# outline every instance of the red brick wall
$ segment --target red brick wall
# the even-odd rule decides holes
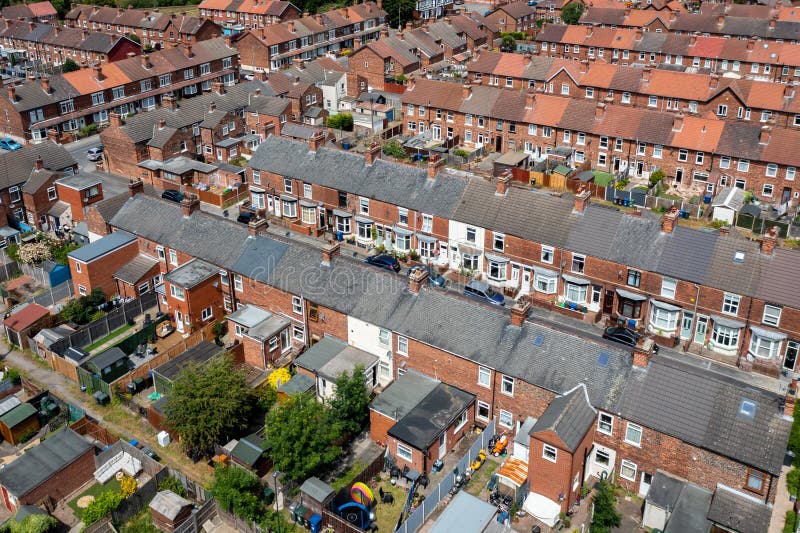
[[[70,258],[69,262],[75,294],[80,295],[79,286],[85,287],[87,295],[95,288],[101,289],[109,297],[117,294],[118,290],[113,274],[137,255],[138,251],[135,241],[89,263],[80,264],[81,272],[77,271],[75,259]]]
[[[26,213],[33,216],[33,225],[41,230],[42,217],[46,215],[49,210],[55,203],[58,199],[58,197],[54,200],[49,199],[48,190],[59,176],[54,173],[34,194],[24,193],[22,195]],[[29,222],[32,219],[28,218]]]
[[[370,436],[372,440],[380,444],[386,443],[388,438],[388,431],[396,422],[395,420],[373,410],[370,410]]]
[[[94,448],[90,448],[83,455],[60,471],[54,476],[20,499],[21,504],[38,505],[45,497],[50,497],[57,501],[62,499],[74,491],[91,478],[95,470],[94,453]]]
[[[86,196],[90,191],[90,189],[78,190],[57,184],[56,186],[59,199],[71,205],[72,218],[74,222],[80,222],[84,220],[84,208],[89,205],[97,202],[103,199],[102,183],[96,184],[97,194],[92,195],[87,200]]]

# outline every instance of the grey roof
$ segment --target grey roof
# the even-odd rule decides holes
[[[69,257],[82,262],[87,263],[93,261],[130,243],[136,241],[136,237],[124,231],[116,231],[96,241],[68,253]]]
[[[60,340],[67,337],[76,330],[65,325],[61,325],[50,328],[46,328],[39,331],[34,338],[37,342],[48,348]]]
[[[318,371],[329,362],[348,345],[344,342],[331,336],[325,336],[297,358],[294,363],[297,366],[314,372]]]
[[[402,418],[436,387],[441,382],[411,369],[395,380],[380,394],[370,403],[370,409],[395,420]]]
[[[768,530],[772,513],[772,506],[768,505],[756,498],[722,485],[718,485],[712,499],[707,517],[711,521],[727,529],[741,533],[761,533]]]
[[[314,136],[319,130],[319,128],[290,122],[288,122],[281,126],[281,135],[283,136],[307,140]]]
[[[323,504],[328,498],[334,494],[334,489],[328,484],[316,477],[310,477],[304,481],[299,490],[304,494],[307,495],[315,501]]]
[[[711,503],[712,492],[691,483],[685,483],[682,489],[675,506],[668,519],[664,533],[709,533],[712,524],[706,519],[706,514]]]
[[[290,321],[284,316],[274,314],[250,328],[246,335],[255,339],[264,341],[276,335],[282,330],[286,329],[290,325]]]
[[[265,440],[256,434],[252,434],[240,439],[231,451],[231,457],[236,459],[240,462],[252,468],[262,456],[266,448],[266,444]]]
[[[597,413],[589,402],[585,386],[582,384],[565,395],[554,398],[530,431],[530,436],[545,431],[553,431],[556,435],[567,447],[570,452],[574,452],[578,447],[589,429],[593,426],[596,419]]]
[[[17,523],[21,523],[26,517],[33,515],[44,515],[46,516],[50,514],[39,507],[31,505],[22,505],[18,510],[14,518]]]
[[[760,389],[748,388],[741,383],[704,368],[700,369],[685,363],[656,356],[645,370],[635,369],[625,385],[619,413],[625,418],[699,447],[709,449],[753,467],[776,475],[780,473],[791,423],[783,416],[779,406],[780,396]],[[752,419],[740,414],[741,400],[749,400],[756,405],[756,413]]]
[[[293,376],[285,383],[280,383],[277,388],[279,392],[289,395],[305,393],[310,391],[315,387],[315,383],[314,379],[304,373],[297,373]]]
[[[237,310],[229,314],[227,318],[232,321],[245,327],[250,328],[255,326],[265,320],[269,319],[274,314],[252,305],[244,304],[238,307]]]
[[[25,145],[20,150],[0,154],[0,190],[15,185],[22,185],[30,176],[38,157],[42,157],[44,168],[53,171],[57,171],[73,167],[76,163],[74,159],[64,147],[49,140],[33,145]]]
[[[106,368],[111,366],[119,361],[127,359],[128,355],[123,352],[119,347],[112,347],[90,359],[87,363],[92,365],[96,368],[101,371]]]
[[[188,506],[192,505],[190,501],[182,497],[170,490],[164,490],[158,492],[148,505],[150,509],[170,520],[177,518],[181,511]]]
[[[447,430],[457,417],[472,405],[475,400],[475,396],[456,387],[440,382],[435,388],[404,416],[389,429],[387,434],[410,445],[418,450],[427,450],[443,431]]]
[[[95,209],[107,223],[119,210],[126,201],[130,198],[129,192],[125,192],[105,199],[91,205],[89,209]]]
[[[0,416],[2,416],[9,412],[18,406],[22,403],[20,399],[16,396],[12,395],[0,401]]]
[[[520,444],[524,446],[529,446],[530,440],[530,432],[538,420],[530,416],[529,415],[521,425],[514,438],[514,442]]]
[[[427,178],[427,168],[410,166],[379,159],[370,166],[366,165],[364,157],[337,149],[320,148],[315,152],[310,152],[308,144],[280,137],[270,136],[259,147],[248,164],[254,168],[296,178],[305,182],[321,185],[404,207],[425,213],[446,217],[451,215],[466,185],[466,180],[446,173],[439,173],[434,181]]]
[[[480,533],[494,518],[497,512],[497,508],[490,504],[470,494],[466,491],[460,491],[447,506],[430,528],[428,533],[450,533],[454,532],[467,533]]]
[[[654,474],[646,499],[648,505],[653,505],[662,509],[674,509],[675,505],[686,482],[666,474],[659,470]]]
[[[77,190],[83,190],[92,186],[100,184],[101,180],[97,176],[80,173],[70,175],[59,178],[56,182],[64,186]]]
[[[38,169],[34,168],[31,172],[29,177],[22,187],[22,193],[34,194],[54,176],[54,172],[46,169]]]
[[[135,284],[141,280],[154,266],[158,264],[158,261],[146,255],[139,254],[113,274],[114,278],[129,284]]]
[[[346,373],[352,373],[356,366],[362,366],[365,370],[375,365],[378,361],[378,357],[362,350],[351,346],[347,346],[328,362],[320,368],[319,373],[322,376],[334,380]]]
[[[49,210],[47,214],[55,217],[59,217],[71,209],[71,205],[68,203],[61,200],[57,200]]]
[[[174,285],[189,289],[210,278],[218,274],[218,269],[213,265],[200,259],[194,259],[168,273],[164,279]]]
[[[93,445],[69,428],[54,434],[40,444],[27,450],[23,455],[15,460],[0,471],[0,484],[16,497],[21,498],[29,493],[87,452],[93,449]]]
[[[191,364],[203,364],[224,350],[211,341],[203,341],[170,360],[155,368],[153,372],[158,374],[167,380],[174,381],[182,369]]]
[[[731,208],[735,211],[739,211],[744,204],[745,196],[745,191],[737,187],[725,187],[720,190],[712,203],[712,207],[722,206]]]

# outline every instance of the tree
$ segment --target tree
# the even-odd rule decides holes
[[[66,73],[75,71],[80,70],[80,66],[71,58],[66,58],[62,64],[62,73]]]
[[[313,473],[328,465],[339,456],[341,449],[334,444],[339,436],[339,427],[333,421],[329,410],[311,395],[300,394],[289,398],[286,402],[275,407],[266,415],[266,438],[271,447],[276,469],[284,473],[289,479],[297,481],[304,479]]]
[[[566,5],[562,10],[562,15],[561,17],[564,23],[568,24],[573,25],[577,24],[585,8],[584,4],[580,1],[574,1]]]
[[[158,485],[158,491],[162,491],[169,490],[178,495],[182,497],[186,497],[186,490],[180,481],[176,477],[170,476],[161,481]]]
[[[512,51],[516,49],[516,41],[513,35],[509,34],[505,34],[501,39],[501,50]]]
[[[253,521],[259,521],[265,513],[264,501],[261,496],[261,486],[257,477],[243,469],[235,467],[220,466],[215,469],[215,477],[211,492],[223,509],[245,519]]]
[[[59,524],[56,518],[46,514],[32,514],[25,517],[22,521],[18,522],[15,520],[9,520],[9,533],[46,533],[53,530]]]
[[[140,38],[137,34],[133,33],[130,33],[126,34],[126,37],[132,41],[138,44],[141,44],[141,40]]]
[[[181,436],[181,442],[184,450],[192,455],[209,455],[215,443],[247,429],[254,405],[254,395],[247,385],[244,373],[234,367],[232,359],[229,355],[215,357],[203,365],[189,365],[182,370],[173,384],[167,398],[165,409],[167,423]]]
[[[365,383],[364,366],[358,365],[354,369],[351,376],[345,372],[335,381],[335,394],[329,405],[344,433],[354,434],[359,433],[366,421],[368,416],[369,395]]]
[[[292,376],[289,370],[285,368],[280,368],[273,371],[268,377],[268,383],[271,388],[276,389],[279,384],[284,384],[290,380]]]
[[[416,0],[387,0],[383,2],[382,6],[387,15],[387,23],[392,27],[399,28],[409,21],[413,21],[413,13],[416,7]]]
[[[396,141],[391,142],[386,144],[382,147],[383,154],[399,159],[405,157],[406,153],[402,146]]]
[[[85,324],[91,321],[97,311],[97,307],[105,302],[105,295],[101,289],[93,289],[90,294],[77,299],[70,300],[64,307],[60,313],[61,318],[69,322],[73,322],[79,324]]]
[[[329,117],[326,121],[326,126],[330,128],[335,129],[346,131],[353,131],[353,116],[349,113],[339,113]]]
[[[619,527],[621,523],[621,514],[616,511],[613,486],[604,478],[598,484],[593,498],[594,508],[594,514],[589,528],[590,533],[609,533],[612,528]]]
[[[99,520],[117,508],[125,498],[121,492],[108,490],[99,495],[96,499],[92,501],[84,511],[82,517],[85,527]]]
[[[134,494],[136,491],[138,483],[133,477],[125,475],[122,479],[120,483],[120,489],[124,497],[127,498]]]

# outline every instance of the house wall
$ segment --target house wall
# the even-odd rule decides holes
[[[589,457],[589,452],[593,446],[594,426],[592,426],[583,438],[574,453],[570,452],[556,435],[551,431],[542,432],[531,437],[531,447],[529,455],[529,471],[530,491],[543,495],[556,502],[561,501],[562,512],[567,512],[578,499],[583,482],[584,466]],[[548,444],[557,448],[557,461],[554,463],[543,457],[544,444]],[[563,502],[559,496],[564,495]]]
[[[380,445],[387,443],[389,429],[397,422],[392,418],[370,409],[370,436],[372,440]]]
[[[53,200],[49,199],[48,189],[54,186],[55,180],[60,176],[54,173],[36,192],[32,194],[25,192],[22,193],[22,198],[25,208],[27,216],[27,222],[38,229],[42,229],[42,222],[50,208],[58,201],[58,196]]]
[[[57,501],[61,500],[73,492],[90,479],[95,471],[94,454],[94,448],[91,448],[70,464],[30,492],[19,499],[19,505],[38,505],[44,498],[49,497]]]
[[[138,251],[135,241],[119,248],[108,254],[88,263],[80,263],[81,272],[78,272],[76,264],[80,262],[70,256],[69,263],[71,277],[76,296],[89,293],[96,288],[103,290],[107,297],[117,294],[117,284],[113,278],[113,274],[137,255]],[[83,286],[83,291],[79,290]]]
[[[71,205],[72,218],[74,222],[80,222],[85,220],[84,214],[84,210],[87,206],[102,200],[103,196],[102,183],[98,183],[89,189],[79,190],[61,185],[56,183],[58,198]]]
[[[385,386],[391,382],[394,374],[392,364],[393,357],[391,348],[392,338],[391,332],[387,330],[388,336],[387,344],[380,343],[380,332],[381,328],[367,322],[356,319],[352,317],[347,317],[348,337],[348,343],[353,346],[376,356],[379,358],[378,368],[376,369],[380,385]]]

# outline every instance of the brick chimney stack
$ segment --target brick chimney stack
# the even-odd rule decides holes
[[[211,91],[214,93],[222,95],[226,92],[224,83],[220,81],[215,81],[211,83]]]
[[[590,191],[586,189],[585,185],[581,184],[575,196],[574,201],[573,213],[583,213],[590,202],[591,195]]]
[[[716,73],[712,73],[709,77],[709,88],[714,89],[718,88],[719,84],[719,77]]]
[[[294,21],[291,20],[287,22],[287,27],[288,31],[293,33],[295,29]]]
[[[324,143],[326,138],[326,134],[323,130],[319,130],[313,134],[309,139],[310,152],[317,152],[318,148],[322,147]]]
[[[181,205],[182,212],[184,217],[189,217],[193,212],[199,211],[200,207],[200,202],[198,197],[193,194],[188,195],[182,200]]]
[[[43,160],[41,156],[39,156],[35,161],[35,169],[38,170],[42,170],[44,167]]]
[[[601,102],[598,102],[595,108],[595,118],[598,119],[602,119],[604,116],[606,108],[606,104]]]
[[[268,221],[264,217],[260,217],[249,221],[248,228],[249,236],[255,237],[262,233],[268,226]]]
[[[646,82],[650,82],[651,72],[651,68],[649,67],[644,67],[642,70],[642,80]]]
[[[462,90],[462,97],[465,101],[466,100],[470,98],[472,93],[471,87],[471,83],[467,80],[463,85]]]
[[[425,269],[416,269],[413,273],[409,278],[409,288],[410,292],[414,294],[418,294],[428,279],[429,277],[429,272]]]
[[[232,36],[230,35],[225,35],[224,38],[225,45],[229,48],[231,48],[233,47],[232,42]]]
[[[7,88],[8,98],[11,102],[16,102],[15,86],[11,85],[10,84]]]
[[[110,127],[117,127],[117,128],[122,126],[122,121],[121,114],[117,112],[113,112],[109,113],[109,121]]]
[[[166,122],[165,119],[161,118],[160,120],[159,118],[158,128],[159,130],[163,130],[166,126]]]
[[[585,73],[588,72],[589,64],[588,60],[582,60],[581,62],[580,60],[580,65],[579,69],[581,73]]]
[[[522,327],[529,314],[531,307],[532,307],[530,302],[520,298],[511,309],[511,316],[510,321],[512,326],[518,327]]]
[[[144,69],[148,69],[152,68],[152,64],[150,61],[149,54],[145,53],[140,56],[141,58],[141,64]]]
[[[366,165],[370,166],[378,159],[380,158],[381,148],[378,144],[373,142],[372,144],[371,142],[365,154],[366,158]]]
[[[128,185],[129,193],[129,197],[133,197],[137,194],[144,192],[144,182],[140,179],[131,179]]]
[[[507,195],[511,180],[512,174],[510,170],[506,170],[496,178],[496,189],[495,196],[501,196],[503,197]]]
[[[639,342],[633,349],[633,367],[646,368],[654,353],[655,341],[651,338],[640,339]]]
[[[670,234],[674,232],[674,229],[677,224],[677,220],[679,216],[679,211],[677,207],[673,205],[670,210],[665,213],[662,218],[662,232],[665,233]]]
[[[95,65],[93,68],[95,74],[95,78],[99,81],[103,81],[105,78],[105,76],[102,71],[102,66],[100,65]]]
[[[333,262],[334,257],[338,255],[340,250],[340,245],[338,242],[335,242],[324,245],[321,250],[322,254],[322,260],[321,264],[324,266],[331,266]]]
[[[787,98],[793,98],[795,93],[795,87],[792,85],[788,84],[785,86],[784,93],[784,97]]]
[[[748,39],[746,46],[746,49],[749,50],[753,50],[755,46],[755,40],[753,39]]]
[[[41,81],[42,87],[45,93],[49,94],[51,93],[50,78],[45,76],[41,78]]]
[[[214,101],[210,101],[208,107],[210,113],[214,113],[216,110],[216,104]]]
[[[533,109],[535,102],[536,97],[536,93],[534,89],[530,88],[526,94],[526,109]]]
[[[759,140],[759,144],[764,145],[769,143],[771,137],[771,133],[772,129],[770,125],[763,125],[760,131]]]
[[[428,163],[427,170],[427,177],[431,180],[435,179],[440,170],[444,165],[444,160],[440,156],[436,155],[437,156],[431,156]]]
[[[683,128],[684,116],[682,112],[678,112],[680,113],[676,114],[673,120],[673,124],[672,131],[676,131],[677,132],[682,131]]]
[[[774,253],[774,249],[777,242],[777,235],[778,237],[777,227],[773,226],[768,228],[761,241],[761,252],[763,255],[772,256]]]
[[[187,58],[191,58],[194,57],[194,53],[192,49],[192,45],[188,43],[187,42],[184,46],[184,53]]]

